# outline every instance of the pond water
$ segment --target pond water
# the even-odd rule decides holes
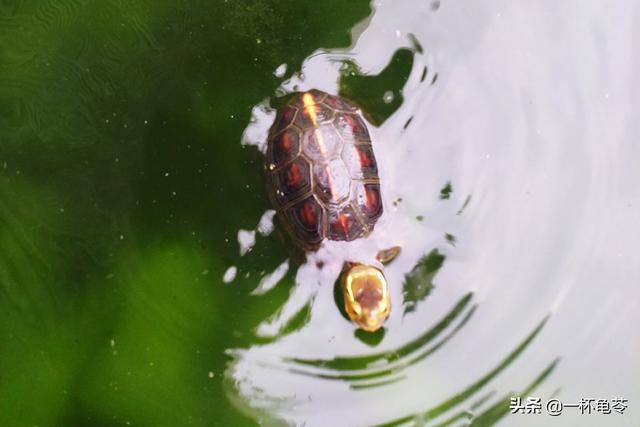
[[[104,2],[48,1],[0,4],[0,392],[0,426],[418,425],[640,425],[640,334],[636,328],[640,319],[640,212],[639,91],[633,80],[640,63],[637,53],[640,10],[633,2],[576,1],[531,3],[418,0],[339,2]],[[385,213],[370,236],[350,243],[330,242],[301,261],[287,243],[264,190],[262,151],[282,96],[313,87],[357,101],[367,118],[379,167]],[[393,309],[384,329],[371,335],[357,330],[339,310],[335,284],[344,260],[370,260],[378,250],[401,245],[400,256],[385,268]],[[570,406],[584,399],[627,399],[624,412],[582,414],[579,408],[565,407],[561,416],[547,415],[544,403],[553,397]],[[511,397],[541,397],[542,414],[511,414]]]

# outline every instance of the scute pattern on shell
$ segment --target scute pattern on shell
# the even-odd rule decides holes
[[[382,205],[377,164],[367,127],[357,107],[345,99],[316,90],[307,91],[307,106],[304,101],[305,93],[296,94],[279,112],[269,134],[266,157],[266,168],[268,190],[271,201],[296,244],[307,250],[316,250],[324,239],[349,241],[368,235],[373,229],[382,212]]]

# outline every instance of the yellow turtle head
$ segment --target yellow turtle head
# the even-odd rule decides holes
[[[382,272],[379,268],[370,265],[356,264],[349,267],[342,276],[342,287],[346,312],[351,320],[364,330],[370,332],[374,332],[380,328],[390,313],[390,301],[387,282]]]

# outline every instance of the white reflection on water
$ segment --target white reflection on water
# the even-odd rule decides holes
[[[525,389],[556,357],[561,359],[553,373],[532,393],[546,399],[559,389],[558,399],[575,404],[581,397],[630,399],[625,415],[581,416],[567,409],[561,417],[505,415],[502,425],[539,425],[540,421],[562,425],[639,425],[640,390],[639,333],[640,237],[640,155],[637,87],[639,34],[632,30],[640,23],[638,6],[631,1],[611,3],[591,1],[488,2],[444,1],[436,11],[428,1],[374,1],[375,12],[351,50],[313,53],[302,66],[303,80],[295,79],[282,85],[288,90],[316,88],[337,93],[338,61],[350,57],[367,73],[379,73],[399,47],[411,47],[410,32],[422,44],[425,54],[417,54],[400,109],[378,129],[371,128],[380,167],[385,213],[373,235],[352,245],[329,244],[297,271],[297,286],[279,317],[262,326],[275,334],[299,309],[312,300],[310,321],[304,328],[266,344],[233,351],[235,358],[228,370],[229,396],[237,405],[261,420],[278,419],[298,425],[371,425],[425,412],[465,389],[496,367],[549,315],[549,319],[528,347],[470,399],[441,414],[432,424],[441,422],[487,395],[472,412],[479,413],[513,391]],[[353,328],[337,312],[332,291],[338,262],[318,270],[314,261],[345,257],[353,252],[370,257],[379,248],[397,244],[403,247],[402,255],[387,270],[394,306],[383,340],[374,349],[353,337]],[[472,292],[473,317],[441,347],[416,363],[405,363],[384,379],[393,381],[375,387],[355,388],[347,380],[328,379],[326,374],[342,375],[344,370],[300,366],[288,358],[323,359],[378,353],[402,347],[441,321],[467,293]],[[436,248],[447,257],[430,294],[413,312],[403,316],[401,282],[420,257]],[[439,192],[448,181],[454,189],[449,200],[439,200]],[[271,123],[265,119],[249,127],[249,133],[266,129]],[[456,236],[455,247],[445,242],[445,232]],[[384,367],[392,362],[379,357],[375,362]],[[420,82],[425,65],[430,77]],[[471,195],[464,213],[456,214]]]

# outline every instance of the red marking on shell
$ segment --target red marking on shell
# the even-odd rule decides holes
[[[356,218],[351,208],[348,206],[337,212],[330,212],[328,236],[330,240],[344,240],[348,241],[353,240],[367,233],[366,230]]]
[[[362,212],[368,219],[369,224],[375,221],[382,214],[383,208],[380,193],[379,184],[369,183],[365,184],[360,184],[356,186],[357,202]]]
[[[292,226],[292,230],[295,237],[306,246],[313,248],[320,244],[324,236],[322,230],[324,210],[318,204],[314,198],[310,196],[284,211],[284,215]]]
[[[310,228],[317,226],[317,209],[310,200],[305,200],[300,210],[300,217],[306,225]]]
[[[356,179],[374,179],[378,177],[376,160],[372,148],[370,144],[357,144],[346,143],[343,148],[342,157],[349,170],[351,176]]]
[[[345,115],[345,119],[353,135],[357,138],[359,138],[367,134],[363,124],[361,122],[356,116],[350,115]]]
[[[370,157],[368,152],[358,147],[357,148],[358,154],[359,156],[360,164],[365,168],[371,167],[373,164],[373,159]]]
[[[300,150],[300,134],[298,130],[292,127],[275,136],[270,142],[267,155],[271,162],[275,163],[275,166],[279,166],[296,157]]]
[[[281,138],[280,141],[280,148],[284,151],[288,151],[292,148],[292,143],[291,138],[289,133],[284,133]]]
[[[348,234],[349,225],[351,220],[351,218],[343,214],[340,214],[338,218],[338,223],[341,230],[346,237]]]
[[[276,199],[279,204],[283,206],[311,191],[311,187],[310,166],[306,159],[299,157],[292,162],[281,169],[274,172],[272,176]]]
[[[301,177],[301,172],[299,167],[298,164],[294,163],[289,167],[287,174],[287,186],[290,187],[295,187],[300,183]]]
[[[345,120],[347,124],[354,134],[356,134],[359,128],[358,125],[353,116],[349,115],[345,115]]]
[[[379,192],[378,188],[370,185],[365,185],[366,202],[365,206],[368,212],[372,212],[376,211],[380,205],[380,201]]]

